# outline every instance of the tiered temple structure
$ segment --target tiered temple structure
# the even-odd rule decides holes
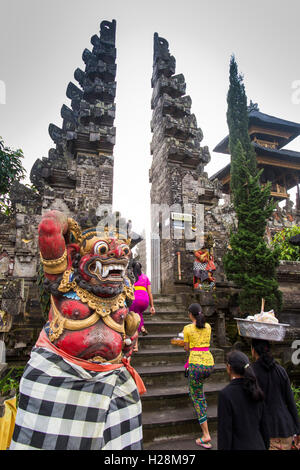
[[[31,171],[30,178],[37,191],[33,191],[23,185],[18,184],[14,186],[10,196],[16,219],[13,229],[15,234],[10,234],[7,247],[9,254],[14,259],[13,277],[35,279],[38,267],[37,226],[45,210],[57,209],[74,218],[79,214],[89,214],[93,217],[100,216],[112,206],[113,182],[113,150],[115,142],[115,130],[113,126],[115,114],[114,100],[116,91],[116,52],[115,43],[116,23],[114,19],[113,22],[103,21],[100,26],[100,38],[96,34],[90,39],[93,46],[92,53],[86,48],[83,53],[83,60],[85,64],[85,71],[76,68],[74,75],[80,84],[80,88],[73,83],[69,83],[66,93],[71,102],[71,109],[64,104],[61,109],[61,115],[63,120],[61,129],[53,124],[49,124],[49,133],[56,146],[50,149],[48,157],[36,160]]]
[[[192,251],[187,249],[186,244],[187,238],[190,243],[197,220],[197,205],[202,204],[207,208],[216,203],[220,195],[218,184],[211,183],[203,172],[204,167],[210,160],[209,148],[200,146],[203,137],[202,130],[197,127],[197,121],[195,115],[191,111],[191,97],[186,95],[186,85],[184,75],[175,73],[175,58],[170,54],[168,42],[154,33],[154,43],[153,72],[151,83],[153,90],[151,105],[153,112],[151,127],[153,134],[151,146],[152,164],[150,171],[152,218],[152,244],[151,248],[152,270],[152,285],[155,292],[171,292],[178,289],[180,285],[191,282],[192,273],[190,268]],[[166,234],[165,226],[170,229]]]
[[[74,76],[81,87],[76,86],[73,82],[69,83],[66,93],[71,102],[71,108],[65,105],[61,107],[62,129],[50,123],[49,133],[56,146],[49,151],[49,157],[35,162],[31,172],[31,181],[43,194],[43,208],[56,208],[72,214],[79,211],[97,210],[103,204],[112,205],[113,175],[113,152],[116,134],[114,124],[115,113],[116,75],[116,51],[115,44],[116,20],[111,22],[103,21],[100,26],[100,38],[96,34],[90,39],[93,46],[92,51],[85,49],[82,56],[85,66],[84,71],[79,68],[75,70]]]
[[[283,148],[300,134],[300,124],[277,118],[260,112],[258,108],[253,103],[249,110],[249,134],[256,153],[258,170],[263,169],[260,183],[265,184],[271,181],[271,194],[278,202],[289,198],[288,191],[299,184],[300,180],[300,152],[290,150]],[[220,181],[222,185],[222,191],[227,194],[230,194],[230,163],[209,178],[212,180],[216,179]],[[214,148],[214,152],[225,154],[229,154],[229,136],[227,136]],[[298,191],[298,206],[299,204],[299,189]]]

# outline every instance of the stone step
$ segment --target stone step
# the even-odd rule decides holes
[[[177,335],[169,333],[164,334],[150,334],[146,336],[139,336],[138,343],[139,341],[139,351],[144,350],[166,349],[171,350],[183,350],[183,346],[178,346],[171,344],[171,340],[177,336]],[[213,339],[211,342],[211,347],[214,349],[215,342],[213,337]],[[219,349],[220,352],[224,350]]]
[[[150,442],[154,443],[158,440],[163,438],[166,439],[177,436],[192,434],[198,435],[201,431],[200,425],[197,419],[195,409],[188,407],[172,410],[168,409],[164,411],[160,410],[154,413],[145,411],[142,415],[143,433],[143,437],[144,443]],[[211,432],[216,431],[217,425],[217,405],[208,405],[207,414],[209,429]]]
[[[148,315],[147,313],[143,315],[144,317],[145,326],[149,332],[153,328],[157,330],[158,326],[164,329],[166,328],[170,330],[170,327],[174,329],[171,331],[175,334],[179,333],[183,330],[184,326],[191,323],[187,316],[181,312],[176,313],[174,312],[160,312],[152,316]],[[213,335],[215,333],[215,323],[208,320],[208,322],[211,326]]]
[[[187,310],[186,306],[180,303],[154,301],[154,305],[156,313],[162,311],[170,311],[179,312],[177,311],[185,312],[186,317],[187,315]],[[149,308],[145,311],[150,313],[150,312]]]
[[[138,342],[139,344],[139,350],[153,350],[161,348],[174,350],[175,346],[171,344],[172,337],[173,339],[175,334],[169,333],[166,334],[150,334],[146,336],[139,336]],[[176,349],[180,349],[179,345]]]
[[[153,298],[154,304],[166,305],[169,304],[185,306],[186,309],[186,303],[182,299],[177,297],[173,298],[166,297],[162,298]]]
[[[144,443],[144,450],[152,451],[156,451],[161,450],[174,452],[179,451],[183,451],[190,450],[195,451],[189,455],[195,455],[195,452],[202,451],[208,451],[202,447],[197,445],[195,441],[199,436],[200,438],[201,433],[198,428],[197,433],[193,433],[185,435],[180,435],[180,437],[175,436],[169,436],[169,438],[165,439],[164,438],[156,439],[155,442],[148,442]],[[217,431],[212,431],[210,430],[212,449],[217,451]],[[185,455],[181,452],[179,452],[179,455],[173,457],[174,463],[177,462],[184,464],[187,460],[186,453]],[[157,462],[162,460],[161,459],[160,455],[157,455]],[[189,459],[190,464],[192,462],[191,457]],[[155,464],[155,460],[151,461]],[[156,456],[154,453],[154,460]]]
[[[175,294],[153,294],[153,299],[155,303],[155,301],[164,302],[171,302],[176,303],[176,301],[178,301],[179,296]]]
[[[188,323],[190,323],[190,321],[186,313],[181,309],[177,311],[174,311],[174,308],[173,308],[169,310],[164,309],[159,311],[157,309],[155,314],[151,316],[149,312],[144,312],[143,316],[145,321],[155,322],[158,321],[180,321]]]
[[[178,335],[170,333],[150,334],[146,336],[139,336],[138,343],[139,341],[139,350],[145,350],[166,349],[175,351],[176,350],[183,350],[183,346],[179,346],[171,344],[171,340]],[[214,348],[214,344],[212,340],[211,347]],[[219,351],[224,351],[220,349]]]
[[[135,368],[141,377],[147,389],[155,388],[160,387],[168,387],[186,385],[188,380],[184,374],[184,365],[182,364],[180,365],[156,366],[136,366]],[[216,364],[213,372],[209,378],[204,382],[208,383],[215,382],[220,382],[225,383],[228,381],[228,377],[225,364]]]
[[[133,355],[131,362],[134,368],[141,366],[143,367],[150,366],[148,367],[154,366],[175,365],[175,364],[183,366],[187,360],[188,356],[186,352],[180,348],[172,350],[165,349],[145,350],[140,350]]]
[[[161,334],[165,335],[170,334],[175,338],[178,334],[183,332],[183,327],[191,323],[179,319],[167,321],[167,320],[158,319],[154,320],[151,317],[151,320],[144,319],[145,321],[145,327],[150,335],[154,335]],[[217,339],[216,332],[212,325],[212,329],[211,346],[216,346],[218,342]],[[142,335],[139,336],[142,337]]]
[[[171,333],[175,336],[179,333],[183,331],[184,326],[190,323],[191,322],[185,321],[162,321],[158,318],[155,322],[153,319],[149,320],[149,321],[145,319],[145,327],[151,335],[152,334],[165,333],[163,334]]]
[[[179,364],[183,365],[187,362],[188,354],[182,347],[174,346],[170,348],[168,347],[166,348],[160,345],[160,349],[145,349],[140,347],[141,343],[140,344],[138,352],[133,353],[131,362],[134,367],[139,366],[149,366]],[[224,355],[223,350],[215,348],[211,348],[211,352],[214,358],[215,363],[224,363]]]
[[[171,387],[149,387],[146,394],[142,395],[142,406],[143,412],[148,412],[153,411],[155,414],[158,410],[175,409],[180,409],[185,407],[190,408],[194,408],[189,394],[188,379],[185,385]],[[220,382],[208,382],[204,381],[204,392],[208,405],[216,405],[218,400],[218,394],[226,385],[226,383]]]

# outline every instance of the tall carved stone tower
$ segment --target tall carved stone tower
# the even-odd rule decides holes
[[[153,73],[151,83],[153,90],[151,105],[153,112],[151,127],[153,135],[151,146],[152,164],[150,171],[152,218],[151,262],[152,268],[152,283],[154,292],[172,293],[180,290],[180,286],[192,285],[192,266],[193,250],[187,248],[191,243],[197,227],[201,222],[197,216],[199,205],[207,208],[216,203],[221,194],[217,188],[209,182],[207,175],[203,173],[204,166],[210,161],[209,147],[201,147],[200,143],[203,137],[201,129],[197,127],[197,121],[195,115],[191,111],[191,97],[186,95],[186,84],[183,74],[175,74],[175,58],[170,54],[168,42],[154,33],[154,42]]]
[[[97,223],[105,208],[110,209],[112,204],[115,132],[114,128],[116,83],[116,50],[115,45],[116,21],[101,21],[99,36],[95,35],[91,38],[92,51],[85,49],[83,53],[84,70],[76,69],[74,75],[79,84],[69,83],[66,93],[71,102],[70,107],[63,105],[61,109],[62,127],[50,124],[49,133],[55,144],[55,148],[50,149],[48,157],[37,160],[32,167],[30,178],[37,192],[20,183],[15,183],[10,194],[13,212],[11,217],[0,216],[1,229],[0,238],[0,310],[7,312],[10,323],[4,330],[0,324],[0,342],[4,331],[8,358],[16,360],[29,354],[39,332],[45,321],[39,290],[37,285],[39,264],[38,225],[44,212],[53,209],[60,210],[70,217],[88,222]],[[1,290],[4,285],[3,295],[1,300]]]
[[[113,127],[115,115],[116,73],[116,51],[115,44],[116,21],[102,21],[100,25],[100,36],[95,35],[90,39],[93,46],[92,51],[85,49],[82,56],[85,66],[84,71],[79,68],[75,70],[74,76],[80,87],[70,82],[65,93],[71,101],[71,108],[65,105],[61,107],[62,129],[51,123],[48,132],[57,147],[50,149],[48,158],[36,161],[31,171],[31,180],[43,196],[43,209],[60,209],[73,215],[79,211],[95,210],[102,204],[112,205],[113,183],[113,150],[115,142],[115,127]]]

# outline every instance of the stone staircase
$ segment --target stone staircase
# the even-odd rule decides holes
[[[190,323],[186,306],[181,303],[178,295],[157,295],[153,297],[156,313],[153,317],[148,313],[144,313],[145,326],[150,334],[139,337],[139,351],[132,356],[132,364],[141,376],[147,389],[147,393],[142,396],[144,449],[157,448],[159,442],[162,446],[165,441],[171,441],[181,440],[188,437],[199,437],[200,428],[193,405],[188,394],[188,380],[184,375],[184,365],[188,356],[182,347],[171,345],[171,339],[181,332],[186,324]],[[215,433],[217,425],[217,401],[218,391],[226,386],[227,378],[226,367],[224,361],[224,351],[215,347],[216,341],[213,333],[211,351],[215,360],[215,369],[212,375],[205,382],[204,388],[208,404],[208,417],[210,433]]]

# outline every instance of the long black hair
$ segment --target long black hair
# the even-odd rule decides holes
[[[267,340],[257,339],[252,339],[252,347],[258,355],[259,356],[259,360],[261,364],[265,369],[269,370],[273,368],[275,366],[276,362],[271,353],[271,348],[270,344]]]
[[[139,277],[142,273],[142,267],[141,263],[137,262],[133,262],[133,273],[135,277],[136,282],[137,282]]]
[[[261,401],[265,398],[263,392],[259,386],[257,380],[256,376],[249,362],[248,356],[240,351],[234,350],[229,353],[227,357],[227,363],[231,366],[232,371],[243,378],[243,388],[248,396],[252,398],[255,401]]]
[[[200,329],[205,327],[206,320],[201,308],[200,304],[194,303],[189,306],[188,310],[196,320],[196,328]]]

